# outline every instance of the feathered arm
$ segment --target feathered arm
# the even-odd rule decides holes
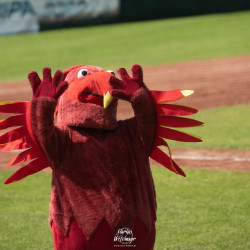
[[[129,76],[127,72],[124,68],[119,69],[118,72],[120,75],[122,80],[112,77],[110,80],[111,85],[116,89],[111,90],[111,95],[116,98],[125,100],[130,102],[133,108],[135,116],[135,119],[130,120],[131,129],[134,130],[136,129],[135,134],[139,135],[141,141],[145,151],[148,156],[150,155],[156,132],[157,116],[155,106],[149,91],[143,81],[143,74],[142,69],[140,65],[137,64],[132,66],[132,77]]]
[[[50,163],[52,168],[55,168],[54,164],[56,164],[58,159],[58,150],[61,138],[60,133],[54,124],[54,116],[57,103],[59,97],[66,89],[68,85],[66,81],[62,81],[63,75],[62,71],[58,70],[52,79],[51,73],[51,69],[46,66],[43,70],[43,79],[41,80],[36,72],[30,72],[28,76],[30,82],[33,90],[33,98],[31,102],[31,119],[32,129],[37,140],[46,157]]]
[[[118,73],[120,74],[122,81],[114,77],[110,81],[114,88],[117,89],[111,91],[111,96],[128,101],[132,104],[137,122],[137,130],[144,146],[150,157],[158,162],[165,167],[174,172],[183,176],[185,176],[185,174],[177,164],[173,161],[170,149],[167,143],[167,140],[174,140],[184,142],[200,142],[202,141],[200,137],[176,130],[176,128],[199,126],[203,124],[202,122],[187,118],[181,117],[194,114],[198,112],[196,109],[178,105],[168,104],[168,102],[175,101],[190,95],[194,91],[182,91],[178,89],[171,91],[149,91],[143,82],[143,76],[141,67],[135,64],[132,68],[132,78],[128,75],[125,69],[119,69]],[[161,150],[163,146],[166,150]]]
[[[57,71],[53,79],[51,77],[50,68],[44,68],[43,73],[43,82],[35,71],[29,74],[29,78],[33,91],[33,98],[31,102],[10,102],[0,103],[0,113],[14,114],[9,117],[1,121],[0,122],[0,130],[4,130],[13,127],[17,127],[0,136],[0,151],[24,150],[13,158],[7,165],[10,166],[19,164],[29,161],[26,165],[22,167],[6,180],[5,184],[13,183],[42,170],[50,166],[47,155],[43,149],[45,144],[50,140],[50,148],[51,146],[51,140],[54,129],[53,118],[55,106],[57,102],[57,98],[61,95],[68,85],[65,81],[61,81],[62,77],[62,71]],[[41,119],[44,117],[43,112],[47,115],[46,119]],[[50,103],[49,105],[42,105],[43,102]],[[39,109],[41,105],[43,108]]]

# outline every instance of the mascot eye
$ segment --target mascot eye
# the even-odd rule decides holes
[[[78,77],[79,79],[84,77],[88,75],[89,73],[87,69],[81,69],[78,73]]]
[[[111,70],[108,70],[106,71],[112,74],[115,75],[115,72]]]

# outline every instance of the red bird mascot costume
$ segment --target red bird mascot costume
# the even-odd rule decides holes
[[[28,77],[33,89],[33,99],[29,102],[15,102],[1,103],[0,112],[7,113],[19,113],[0,122],[0,129],[5,129],[9,127],[18,127],[0,137],[0,150],[9,150],[26,149],[14,158],[8,165],[18,164],[29,160],[33,160],[13,174],[5,183],[12,183],[37,172],[49,166],[52,170],[52,178],[49,219],[52,230],[54,247],[58,250],[84,249],[103,250],[117,249],[115,247],[132,247],[136,249],[145,250],[153,249],[155,239],[156,203],[154,185],[149,164],[149,157],[154,159],[175,173],[185,176],[183,172],[168,154],[164,153],[159,146],[168,147],[166,139],[193,142],[201,141],[200,138],[175,130],[169,127],[186,127],[202,125],[201,122],[179,116],[195,114],[197,110],[183,106],[164,103],[177,100],[192,93],[192,91],[149,91],[143,81],[143,75],[141,67],[137,65],[132,66],[132,77],[130,77],[124,68],[119,69],[121,80],[115,77],[113,72],[104,70],[98,67],[79,65],[71,68],[64,72],[58,70],[52,79],[50,68],[44,67],[42,81],[36,72],[31,72]],[[116,116],[118,98],[131,102],[134,112],[134,117],[123,121],[117,121]],[[57,122],[53,121],[57,113]]]

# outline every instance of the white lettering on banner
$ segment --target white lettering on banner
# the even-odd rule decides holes
[[[15,1],[11,1],[13,2],[1,3],[0,4],[0,18],[3,19],[7,18],[16,13],[20,13],[21,16],[23,16],[28,13],[35,15],[36,14],[34,9],[31,4],[27,1],[21,1],[23,2]]]
[[[16,33],[31,32],[37,32],[39,29],[39,27],[35,10],[31,4],[30,1],[26,0],[21,0],[17,1],[0,1],[0,35]]]
[[[88,19],[92,19],[102,17],[115,16],[119,14],[120,4],[120,0],[50,0],[15,0],[11,1],[5,0],[0,0],[0,35],[7,34],[29,32],[37,32],[39,28],[38,20],[41,23],[56,23],[74,20],[74,21]]]

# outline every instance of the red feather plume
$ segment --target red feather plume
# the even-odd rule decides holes
[[[183,92],[178,89],[171,91],[150,91],[153,100],[157,111],[157,131],[156,136],[150,157],[165,167],[174,172],[183,176],[187,176],[185,174],[172,158],[170,149],[166,141],[167,139],[185,142],[200,142],[202,141],[199,137],[183,132],[177,130],[172,128],[178,128],[198,126],[202,125],[203,123],[199,121],[193,119],[181,117],[182,116],[192,115],[198,112],[196,109],[184,106],[172,104],[168,104],[165,102],[175,101],[182,98],[186,96]],[[161,150],[159,146],[164,146],[169,153],[168,154]],[[192,93],[191,91],[188,95]]]
[[[43,169],[50,166],[42,151],[34,135],[31,127],[30,106],[30,102],[7,102],[3,103],[0,103],[0,113],[4,113],[15,114],[0,122],[0,130],[15,127],[17,127],[0,136],[0,151],[8,151],[15,150],[26,149],[13,158],[7,165],[10,166],[22,163],[27,161],[31,161],[28,164],[18,170],[11,176],[5,181],[5,184],[13,183],[42,170]]]

